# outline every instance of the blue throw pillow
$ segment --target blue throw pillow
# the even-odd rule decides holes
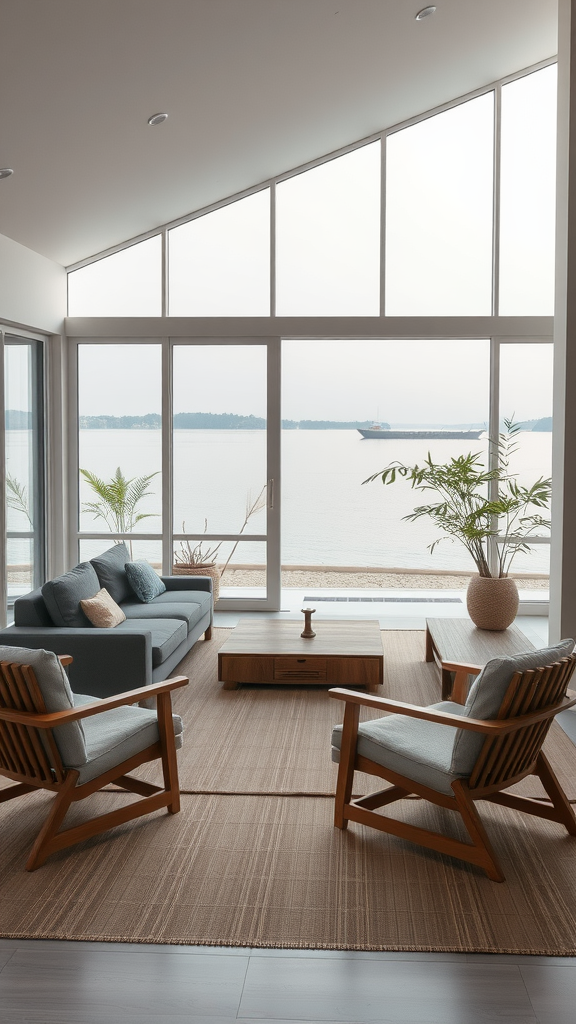
[[[146,603],[150,603],[153,599],[166,591],[166,586],[151,566],[144,560],[140,560],[135,562],[126,562],[125,567],[125,571],[130,585],[134,593],[139,600]]]

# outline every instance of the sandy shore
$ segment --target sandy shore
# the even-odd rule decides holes
[[[471,577],[467,574],[441,574],[362,569],[342,571],[324,568],[310,567],[282,571],[282,587],[290,588],[373,589],[450,590],[465,590]],[[232,587],[265,586],[265,572],[260,569],[239,568],[234,570],[228,569],[222,580],[222,586]],[[519,589],[540,590],[549,590],[549,577],[540,577],[516,576]]]

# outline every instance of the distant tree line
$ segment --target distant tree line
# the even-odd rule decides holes
[[[178,413],[174,415],[173,424],[176,429],[244,429],[248,430],[263,429],[267,426],[265,418],[249,415],[245,416],[229,413]],[[146,414],[141,416],[79,416],[79,425],[81,429],[161,429],[161,414]],[[283,419],[281,428],[287,430],[297,429],[312,430],[369,428],[374,424],[370,421],[294,420]],[[33,424],[32,412],[9,409],[5,411],[5,429],[31,429]],[[552,416],[520,422],[521,429],[529,431],[548,432],[552,431]],[[388,429],[390,424],[381,422],[382,429]]]
[[[252,415],[245,416],[228,413],[178,413],[174,415],[173,424],[176,429],[244,429],[248,430],[265,429],[266,425],[265,418]],[[80,416],[79,425],[81,429],[161,429],[161,418],[159,414],[148,414],[144,416]],[[365,428],[371,425],[371,421],[291,420],[282,420],[282,429],[352,429],[360,427]]]

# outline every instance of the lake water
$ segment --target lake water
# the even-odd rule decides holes
[[[445,541],[431,555],[426,548],[438,535],[427,519],[414,523],[403,522],[401,518],[427,499],[402,482],[386,488],[379,481],[365,485],[361,482],[396,459],[410,465],[423,460],[429,449],[436,462],[470,451],[486,451],[486,441],[434,440],[363,440],[356,430],[298,430],[282,432],[282,562],[286,565],[329,565],[385,568],[474,569],[463,546]],[[206,519],[209,533],[235,533],[245,520],[247,498],[254,500],[267,480],[264,431],[222,430],[175,430],[174,435],[174,532],[202,532]],[[157,430],[81,430],[80,435],[80,465],[107,480],[119,465],[128,477],[161,471],[161,432]],[[514,467],[521,481],[528,483],[551,472],[551,433],[522,432]],[[27,482],[27,431],[7,431],[8,469],[22,482]],[[548,572],[549,546],[535,546],[530,556],[518,555],[512,569],[524,572]],[[234,561],[264,563],[264,544],[249,542],[239,545]],[[142,503],[141,510],[158,516],[161,510],[161,475],[150,481],[151,494]],[[134,557],[158,558],[160,542],[140,542]],[[265,533],[265,509],[250,518],[246,533]],[[80,518],[83,531],[101,531],[105,526],[84,512]],[[160,532],[160,517],[142,520],[141,532]],[[22,514],[9,512],[9,529],[27,529]],[[84,542],[83,557],[90,556],[102,543]],[[83,481],[80,496],[84,503],[95,498]]]

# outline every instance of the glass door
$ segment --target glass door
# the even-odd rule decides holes
[[[41,341],[6,336],[4,341],[5,473],[6,540],[5,556],[6,582],[4,597],[9,619],[15,597],[27,593],[44,583],[45,572],[44,457],[43,346]]]
[[[172,476],[173,572],[177,574],[214,574],[219,609],[275,609],[280,607],[279,524],[279,340],[174,341],[172,349]]]

